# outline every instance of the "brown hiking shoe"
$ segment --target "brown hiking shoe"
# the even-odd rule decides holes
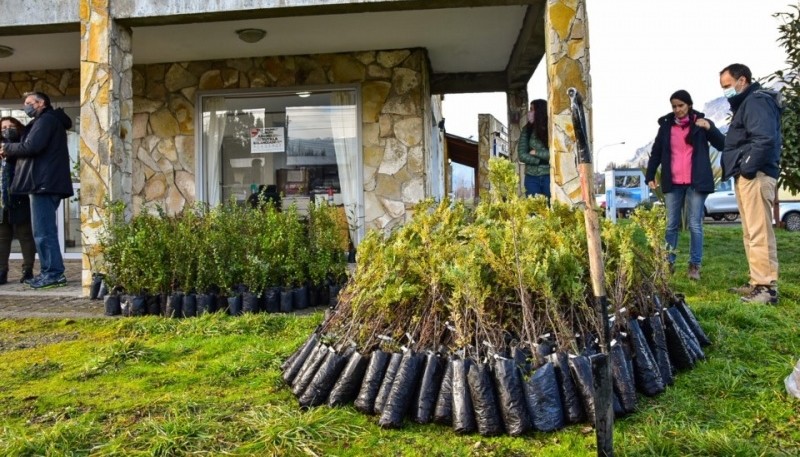
[[[728,289],[729,292],[737,294],[743,296],[749,295],[753,290],[754,288],[755,287],[749,284],[745,284],[745,285],[737,287],[733,287]]]
[[[741,297],[741,301],[747,303],[778,304],[778,298],[777,289],[773,287],[759,285],[754,287],[750,294]]]
[[[698,264],[689,263],[688,272],[688,277],[690,280],[699,281],[700,279],[700,275],[699,271],[700,267]]]

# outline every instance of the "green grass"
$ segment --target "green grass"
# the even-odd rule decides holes
[[[407,424],[402,430],[382,431],[373,419],[348,408],[319,407],[302,413],[280,377],[279,365],[315,328],[322,316],[318,313],[304,316],[259,315],[230,318],[215,315],[192,319],[130,318],[115,320],[0,320],[0,455],[22,456],[37,455],[227,455],[454,456],[595,456],[593,430],[580,424],[555,433],[536,433],[522,438],[459,436],[444,426]],[[691,371],[679,373],[675,384],[657,398],[639,397],[639,412],[617,421],[614,438],[617,456],[776,456],[800,454],[800,401],[787,396],[782,382],[800,357],[800,233],[777,232],[781,262],[780,305],[772,307],[741,304],[726,288],[746,282],[746,266],[738,227],[707,226],[705,257],[700,284],[685,280],[688,240],[682,234],[674,289],[683,292],[714,344],[706,350],[707,359]]]

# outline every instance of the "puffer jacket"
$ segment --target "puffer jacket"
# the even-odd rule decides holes
[[[689,114],[690,118],[689,135],[691,135],[693,149],[691,171],[691,187],[696,191],[702,193],[710,193],[714,191],[715,185],[711,164],[709,142],[718,150],[723,150],[725,143],[725,137],[709,119],[710,128],[708,131],[693,124],[698,119],[705,118],[705,114],[692,109]],[[671,149],[671,130],[675,122],[675,113],[670,113],[658,119],[659,129],[651,151],[645,176],[646,182],[654,181],[659,165],[661,169],[661,188],[664,193],[668,193],[672,190]]]
[[[10,143],[5,145],[5,152],[8,157],[16,159],[15,174],[9,190],[14,194],[38,194],[57,195],[63,198],[72,197],[73,191],[70,170],[70,162],[67,141],[67,131],[72,125],[71,120],[62,109],[47,107],[33,120],[25,128],[19,143]]]
[[[542,176],[549,175],[550,171],[550,166],[549,162],[550,158],[548,147],[541,142],[533,133],[533,129],[526,126],[522,128],[518,146],[518,155],[519,161],[525,164],[525,174],[531,176]],[[537,152],[535,156],[528,153],[532,148]]]
[[[779,94],[773,91],[761,90],[760,83],[753,83],[742,92],[729,100],[733,111],[733,115],[725,141],[725,146],[722,156],[723,180],[735,176],[741,176],[747,179],[753,179],[759,171],[773,178],[778,178],[780,170],[780,158],[782,143],[780,115],[781,117],[781,104],[777,98]]]

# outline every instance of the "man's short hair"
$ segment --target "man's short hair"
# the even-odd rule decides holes
[[[750,84],[752,79],[752,74],[750,69],[746,65],[738,63],[733,64],[729,65],[720,71],[720,76],[726,72],[730,73],[733,78],[737,80],[743,76],[746,78],[747,84]]]
[[[37,99],[41,101],[46,105],[44,106],[51,106],[51,101],[48,95],[42,92],[36,91],[32,91],[34,92],[28,92],[24,94],[25,99],[26,98],[30,96],[33,96]]]

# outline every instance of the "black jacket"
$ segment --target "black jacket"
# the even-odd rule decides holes
[[[777,100],[777,92],[762,90],[758,83],[753,83],[744,91],[729,99],[733,113],[730,126],[725,139],[725,146],[722,156],[723,179],[741,175],[747,179],[753,179],[759,171],[777,179],[780,171],[779,165],[782,142],[780,115],[781,109]]]
[[[15,175],[11,185],[11,194],[47,194],[58,195],[64,198],[72,196],[73,192],[70,170],[70,162],[67,141],[67,131],[72,125],[71,120],[62,109],[54,109],[47,107],[25,127],[20,143],[10,143],[5,145],[6,156],[16,159]]]
[[[691,122],[689,126],[693,149],[692,160],[692,177],[691,186],[695,191],[703,193],[710,193],[714,191],[715,187],[710,158],[709,142],[720,151],[724,148],[725,138],[712,121],[708,120],[710,127],[709,131],[695,125],[694,120],[704,118],[704,114],[692,109],[689,114]],[[661,188],[664,193],[669,193],[672,189],[671,152],[671,129],[675,122],[675,113],[670,113],[658,119],[659,129],[649,159],[646,174],[646,182],[655,180],[656,171],[661,165]]]

